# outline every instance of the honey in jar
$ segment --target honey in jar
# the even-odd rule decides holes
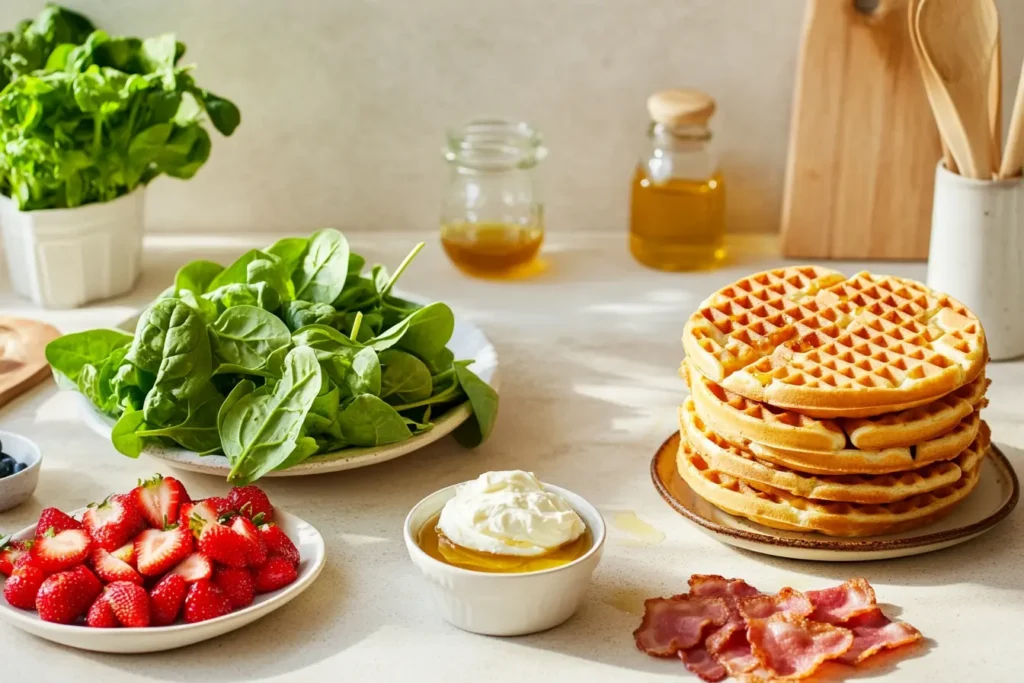
[[[438,528],[440,512],[424,524],[418,534],[417,543],[424,552],[434,559],[449,565],[470,570],[491,573],[522,573],[540,571],[566,565],[580,558],[588,552],[593,544],[593,538],[589,528],[577,538],[541,555],[524,556],[520,555],[502,555],[494,553],[482,552],[457,545],[447,538]]]
[[[442,199],[441,220],[441,241],[446,254],[459,269],[469,274],[484,277],[516,277],[530,274],[535,270],[544,235],[543,205],[536,182],[535,167],[547,155],[540,134],[528,124],[501,120],[474,121],[450,131],[443,151],[450,168],[449,180]]]
[[[630,239],[631,252],[640,263],[659,270],[682,271],[712,268],[725,257],[725,185],[712,144],[712,136],[708,123],[715,110],[715,101],[702,92],[694,90],[666,90],[654,94],[648,100],[648,111],[652,121],[648,130],[648,143],[635,172],[631,194]]]

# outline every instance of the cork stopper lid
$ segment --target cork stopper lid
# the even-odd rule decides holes
[[[715,100],[705,93],[695,89],[669,89],[656,92],[647,99],[647,106],[651,119],[656,122],[670,126],[699,125],[705,125],[714,113],[716,108]]]

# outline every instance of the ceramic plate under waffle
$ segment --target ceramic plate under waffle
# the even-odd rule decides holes
[[[976,490],[944,518],[920,528],[893,534],[860,538],[831,537],[816,533],[786,531],[770,528],[720,510],[697,495],[679,475],[677,466],[680,438],[678,432],[670,436],[658,449],[651,461],[652,480],[661,497],[674,509],[710,536],[726,544],[765,554],[794,559],[837,562],[879,560],[921,554],[949,547],[977,537],[992,528],[1012,512],[1019,500],[1019,482],[1012,466],[997,446],[993,444],[980,465],[981,472]]]
[[[888,503],[942,488],[959,480],[963,472],[973,470],[988,447],[988,433],[987,428],[972,445],[952,461],[940,462],[915,470],[879,475],[850,474],[833,476],[808,474],[790,470],[756,458],[750,453],[732,445],[707,428],[690,405],[680,408],[681,429],[690,445],[713,469],[741,480],[755,487],[763,486],[781,490],[799,497],[830,501],[873,504]]]
[[[961,303],[911,280],[862,272],[850,277],[813,265],[765,271],[742,279],[709,296],[686,323],[682,344],[696,369],[713,381],[741,396],[816,417],[866,417],[923,405],[962,386],[979,375],[987,358],[984,333],[978,319]]]
[[[776,448],[822,452],[843,450],[849,442],[858,449],[873,450],[906,446],[932,439],[950,431],[965,417],[982,407],[985,392],[990,381],[982,375],[952,393],[919,407],[869,418],[837,419],[815,418],[748,399],[726,390],[693,369],[691,363],[686,360],[683,372],[698,412],[711,428]]]

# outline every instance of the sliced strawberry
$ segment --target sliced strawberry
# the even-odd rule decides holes
[[[255,591],[253,577],[248,569],[244,569],[224,567],[219,567],[214,571],[213,582],[226,596],[233,609],[239,609],[249,606],[253,602]]]
[[[143,579],[136,570],[129,565],[102,548],[95,548],[92,552],[90,560],[96,575],[105,583],[111,583],[121,581],[143,585]]]
[[[227,526],[217,523],[207,523],[201,530],[198,543],[198,547],[200,551],[214,561],[229,567],[244,568],[247,564],[248,541]]]
[[[6,580],[3,591],[4,596],[12,606],[26,610],[34,610],[36,597],[40,588],[47,576],[44,572],[30,562],[20,565],[15,573]]]
[[[246,557],[248,565],[252,567],[256,567],[261,565],[267,560],[267,549],[262,537],[254,524],[249,519],[239,516],[231,520],[230,527],[233,531],[246,540]]]
[[[169,575],[177,575],[182,577],[186,583],[190,584],[205,579],[210,579],[213,573],[213,564],[211,560],[200,552],[192,552],[183,560],[169,572]]]
[[[152,626],[164,626],[172,624],[176,619],[182,608],[188,588],[186,581],[181,575],[170,573],[163,577],[150,591],[150,613]]]
[[[111,553],[113,556],[125,563],[134,568],[136,567],[136,560],[134,546],[134,540],[132,540]]]
[[[104,594],[111,609],[121,625],[130,628],[141,628],[150,625],[150,604],[149,595],[141,586],[129,582],[119,581],[109,584],[106,588]]]
[[[269,556],[279,556],[287,558],[296,568],[300,561],[300,555],[298,550],[291,540],[280,527],[274,524],[263,524],[259,526],[259,531],[264,541]]]
[[[249,486],[232,488],[227,497],[232,509],[248,519],[253,520],[262,515],[259,521],[267,523],[273,521],[273,508],[266,493],[257,486]]]
[[[191,534],[180,527],[175,526],[165,530],[148,529],[139,534],[135,541],[135,550],[138,572],[145,576],[160,576],[182,561],[191,552],[193,543]]]
[[[55,533],[51,529],[46,531],[44,535],[36,539],[31,548],[30,553],[39,568],[48,573],[56,572],[70,568],[80,564],[88,557],[92,546],[92,541],[88,533],[82,529],[70,529]]]
[[[295,567],[287,558],[280,556],[273,556],[262,566],[253,570],[254,585],[256,592],[261,593],[271,592],[290,584],[297,578],[297,571]]]
[[[27,555],[32,544],[32,541],[24,541],[8,540],[6,543],[0,544],[0,574],[6,576],[10,576],[13,572],[15,562],[23,555]]]
[[[97,547],[110,551],[116,550],[136,535],[145,524],[130,498],[123,495],[113,495],[99,504],[91,503],[83,517],[83,524]]]
[[[45,534],[51,527],[55,533],[71,529],[79,529],[83,528],[81,523],[57,508],[50,507],[42,510],[37,524],[36,533],[37,537]]]
[[[95,628],[116,628],[121,626],[117,619],[106,598],[105,594],[101,593],[94,601],[87,614],[86,619],[87,626]]]
[[[231,508],[226,498],[212,497],[206,499],[187,503],[181,506],[179,516],[179,524],[184,527],[191,528],[196,518],[203,521],[202,527],[209,523],[216,523],[224,516],[231,513]],[[194,531],[197,538],[199,531]]]
[[[227,597],[210,580],[203,580],[191,585],[186,596],[184,606],[184,618],[187,623],[195,623],[219,617],[231,612],[231,605]]]
[[[172,523],[178,520],[179,509],[182,504],[189,502],[188,495],[183,485],[173,477],[165,477],[158,474],[149,480],[141,481],[137,487],[131,492],[133,502],[140,514],[150,527],[162,530],[168,523]]]
[[[35,606],[42,621],[67,624],[73,623],[86,613],[101,590],[99,582],[85,567],[79,566],[74,569],[53,574],[44,580],[36,595]]]

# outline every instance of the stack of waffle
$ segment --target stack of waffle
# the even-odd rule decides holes
[[[989,429],[978,413],[985,404],[987,354],[984,332],[977,318],[960,303],[911,280],[862,272],[851,277],[820,267],[802,266],[757,273],[725,287],[703,302],[686,324],[682,341],[687,355],[681,370],[692,392],[680,409],[681,444],[678,460],[679,474],[698,495],[721,509],[774,528],[842,536],[864,536],[896,532],[924,525],[951,511],[976,487],[989,443]]]

